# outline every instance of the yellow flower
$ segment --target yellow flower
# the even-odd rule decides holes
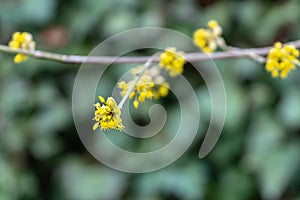
[[[142,75],[142,76],[138,82],[136,84],[134,90],[130,93],[129,98],[129,99],[133,99],[135,96],[134,107],[137,108],[138,108],[138,102],[143,102],[147,99],[152,99],[153,95],[153,90],[155,85],[150,76],[146,75]],[[133,81],[129,81],[127,84],[125,81],[122,81],[118,83],[119,88],[123,90],[120,92],[121,96],[125,96],[129,88],[133,83]]]
[[[153,95],[155,99],[159,99],[160,97],[164,97],[168,95],[169,89],[169,84],[166,82],[162,82],[164,83],[161,83],[153,93]]]
[[[210,20],[207,24],[209,28],[213,30],[214,29],[218,27],[219,26],[218,22],[214,20]]]
[[[100,103],[93,104],[96,108],[94,115],[95,114],[94,118],[92,119],[96,121],[96,122],[93,127],[93,130],[95,130],[99,127],[103,130],[105,131],[109,129],[123,130],[122,119],[120,118],[121,114],[121,111],[116,102],[112,97],[108,97],[106,101],[105,100],[102,96],[99,96]]]
[[[133,103],[134,107],[137,109],[139,105],[139,103],[136,99]]]
[[[14,58],[14,62],[17,64],[21,63],[22,62],[27,60],[28,58],[29,57],[23,54],[18,53]]]
[[[224,40],[221,36],[223,31],[221,26],[214,20],[212,20],[208,22],[208,29],[204,29],[202,28],[195,31],[193,35],[195,45],[199,47],[203,52],[208,53],[214,52],[217,48],[219,46],[223,46],[224,44]]]
[[[194,37],[194,42],[197,46],[201,48],[202,51],[206,53],[210,53],[214,51],[217,47],[217,45],[214,39],[209,31],[205,29],[199,29],[195,31],[194,34],[193,39]]]
[[[267,71],[271,73],[272,77],[276,78],[276,77],[280,76],[280,78],[286,78],[290,70],[294,69],[296,64],[300,62],[299,61],[297,57],[299,56],[299,51],[292,45],[282,45],[282,43],[278,42],[276,42],[273,48],[271,48],[268,54],[267,59],[266,66],[265,66]]]
[[[164,52],[160,54],[160,61],[159,65],[164,69],[168,71],[170,76],[173,77],[175,77],[183,73],[183,67],[185,63],[184,53],[180,51],[177,51],[176,48],[172,47],[168,48],[164,51]]]
[[[165,97],[168,93],[169,86],[167,82],[165,80],[160,74],[160,69],[155,67],[145,71],[139,80],[136,84],[133,90],[129,95],[129,99],[134,99],[133,104],[135,108],[138,108],[140,104],[141,103],[148,99],[152,99],[153,98],[157,99],[161,97]],[[118,83],[118,87],[121,89],[121,93],[120,91],[121,96],[125,96],[129,89],[133,83],[133,81],[125,82],[126,81],[122,81]],[[134,77],[135,76],[139,73],[140,67],[140,66],[137,67],[131,70],[131,71]]]
[[[217,21],[213,20],[210,20],[207,24],[209,28],[212,33],[212,35],[216,38],[221,36],[223,31],[221,26],[219,25]]]
[[[35,50],[35,42],[34,42],[31,34],[26,32],[21,33],[19,32],[15,32],[12,37],[12,39],[9,43],[9,47],[13,49],[17,49],[28,50],[30,51]],[[28,59],[28,56],[24,54],[19,53],[15,56],[14,61],[16,64],[20,63]]]
[[[160,96],[164,97],[168,95],[169,87],[168,82],[167,84],[166,82],[162,84],[159,88],[157,92],[159,95]]]

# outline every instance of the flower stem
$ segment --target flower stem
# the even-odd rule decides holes
[[[140,79],[146,70],[148,68],[152,65],[151,64],[157,55],[157,53],[153,55],[152,55],[143,66],[141,70],[138,75],[137,75],[133,81],[133,85],[132,83],[131,85],[124,96],[120,102],[118,106],[121,110],[125,102],[128,98],[131,92],[134,91],[135,87],[137,83]]]

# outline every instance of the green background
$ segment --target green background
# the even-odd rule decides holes
[[[67,199],[74,200],[115,199],[143,199],[147,200],[172,199],[244,200],[248,199],[285,200],[300,200],[300,91],[300,74],[298,70],[292,71],[286,80],[271,78],[262,65],[248,59],[232,59],[216,61],[225,83],[227,98],[227,113],[225,125],[219,141],[211,153],[203,159],[198,158],[198,151],[208,124],[210,115],[210,98],[201,76],[197,75],[192,67],[187,65],[184,75],[191,83],[198,94],[202,118],[198,135],[193,144],[181,158],[166,168],[147,174],[128,174],[116,171],[103,165],[90,155],[81,143],[73,122],[71,106],[72,89],[76,73],[80,65],[70,65],[31,58],[26,62],[19,65],[13,63],[13,55],[0,53],[0,200],[29,199]],[[0,44],[7,44],[14,31],[28,31],[34,36],[38,49],[69,54],[86,54],[102,41],[116,33],[136,27],[156,26],[173,29],[191,36],[195,29],[205,26],[208,20],[216,19],[224,29],[224,37],[228,44],[244,48],[272,45],[276,41],[288,42],[300,38],[300,2],[296,0],[258,1],[176,0],[172,1],[104,0],[72,0],[68,1],[56,0],[31,0],[21,1],[1,0],[0,5]],[[149,143],[138,140],[123,141],[117,138],[124,138],[119,134],[111,133],[112,138],[128,149],[140,152],[161,146],[163,133]],[[180,114],[174,96],[170,96],[160,101],[174,118]],[[147,108],[134,111],[133,117],[140,123],[147,123]],[[123,73],[117,70],[108,70],[106,80],[112,80]],[[173,130],[169,127],[164,135]],[[136,65],[125,65],[132,68]],[[108,85],[115,83],[107,81]]]

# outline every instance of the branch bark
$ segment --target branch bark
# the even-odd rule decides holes
[[[3,52],[11,54],[20,53],[33,57],[40,59],[44,59],[56,61],[64,63],[73,64],[89,63],[90,64],[108,64],[113,62],[116,63],[145,63],[149,60],[151,56],[143,56],[139,57],[129,56],[120,57],[108,56],[91,56],[73,55],[69,55],[59,54],[43,51],[38,50],[34,51],[18,50],[12,49],[9,47],[4,45],[0,45],[0,52]],[[224,52],[216,52],[209,54],[197,52],[198,53],[186,53],[185,56],[186,60],[192,62],[207,61],[205,60],[218,59],[239,58],[248,57],[253,53],[257,55],[263,56],[267,55],[272,46],[265,47],[257,48],[239,49],[241,48],[231,50]],[[293,45],[297,48],[300,48],[300,40],[290,42],[285,44]],[[158,62],[158,57],[157,60],[153,60]]]

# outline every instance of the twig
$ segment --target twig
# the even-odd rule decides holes
[[[18,50],[12,49],[9,47],[4,45],[0,45],[0,52],[10,53],[11,54],[20,53],[40,59],[44,59],[58,61],[63,63],[78,64],[82,63],[97,64],[109,64],[113,62],[116,63],[144,63],[148,61],[151,56],[143,56],[139,57],[129,56],[120,57],[110,56],[93,56],[71,55],[66,55],[47,52],[38,50],[34,51]],[[192,62],[204,61],[212,59],[221,59],[236,58],[249,57],[249,54],[254,54],[262,56],[267,55],[269,51],[272,46],[256,48],[241,49],[237,49],[231,50],[224,52],[217,52],[209,54],[202,53],[196,52],[198,53],[189,53],[185,54],[186,60]],[[293,45],[297,48],[300,48],[300,40],[290,42],[285,44]],[[154,61],[158,61],[157,57]]]
[[[130,95],[130,94],[135,88],[137,83],[140,79],[146,70],[148,68],[149,68],[151,64],[157,55],[158,54],[155,54],[151,56],[143,66],[143,67],[139,73],[135,78],[133,82],[127,91],[125,95],[122,99],[118,106],[121,110],[123,106],[123,105],[127,99]]]

